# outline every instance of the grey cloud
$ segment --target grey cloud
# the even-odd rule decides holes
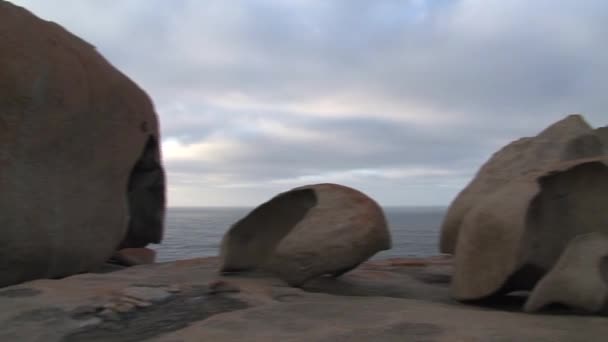
[[[280,2],[248,1],[238,5],[219,2],[178,1],[174,2],[109,2],[113,5],[78,5],[75,10],[90,7],[86,20],[77,20],[76,14],[61,17],[68,27],[78,28],[115,62],[153,90],[172,90],[171,95],[176,96],[195,87],[203,96],[239,91],[267,101],[312,98],[333,93],[351,92],[398,103],[412,103],[484,117],[495,114],[527,116],[531,113],[547,118],[580,108],[590,110],[591,118],[607,104],[599,95],[606,66],[606,49],[600,44],[608,32],[608,4],[602,1],[589,1],[584,4],[574,1],[555,2],[543,0],[532,3],[517,0],[510,3],[520,4],[518,13],[503,13],[491,8],[504,6],[499,2],[459,1],[428,1],[425,19],[411,19],[415,1],[338,1],[317,5],[293,7]],[[95,24],[108,21],[115,12],[123,14],[111,21],[113,29],[105,35],[95,30]],[[495,33],[483,34],[488,25],[474,25],[476,21],[505,21]],[[474,23],[465,25],[458,19],[468,7],[479,7],[478,15],[466,19]],[[228,54],[231,60],[215,63],[206,62],[205,55],[218,52]],[[577,99],[590,96],[594,97],[580,104]],[[24,2],[38,5],[42,2]]]
[[[400,123],[386,122],[370,119],[342,119],[334,120],[299,122],[297,127],[314,131],[331,138],[332,145],[323,140],[297,141],[262,133],[233,137],[241,143],[242,154],[235,159],[228,158],[217,165],[194,160],[170,161],[169,166],[195,174],[205,174],[211,172],[219,172],[226,175],[234,175],[246,182],[259,181],[267,181],[279,178],[288,178],[319,174],[330,171],[335,172],[357,169],[381,169],[411,167],[442,168],[448,166],[453,169],[466,167],[461,161],[470,161],[469,148],[480,136],[474,136],[455,138],[447,134],[435,136]]]
[[[240,153],[210,162],[195,158],[167,161],[169,175],[177,187],[197,179],[208,187],[271,181],[368,169],[398,169],[419,168],[453,170],[451,175],[404,177],[398,181],[371,175],[357,176],[354,184],[372,193],[387,204],[409,203],[423,197],[427,203],[446,203],[499,145],[522,136],[531,135],[570,112],[583,112],[593,125],[606,125],[608,65],[608,50],[603,42],[608,34],[608,1],[441,0],[383,1],[348,0],[324,1],[156,1],[144,0],[94,2],[26,0],[18,1],[44,18],[56,21],[95,45],[108,59],[151,93],[159,112],[165,139],[176,139],[186,146],[212,141],[219,136],[237,144]],[[293,139],[268,133],[258,123],[263,119],[283,124],[287,130],[301,129],[326,135],[327,139]],[[341,117],[301,111],[302,104],[320,104],[329,99],[345,104]],[[229,189],[222,200],[230,204],[230,197],[251,200],[264,197],[253,190]],[[427,115],[426,124],[402,118]],[[399,192],[415,192],[400,199]],[[263,191],[276,191],[280,184]],[[239,95],[254,103],[241,102]],[[383,112],[392,111],[390,118]]]

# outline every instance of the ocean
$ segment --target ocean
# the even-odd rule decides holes
[[[166,229],[163,244],[150,246],[157,251],[157,262],[168,261],[218,255],[220,242],[224,234],[230,227],[234,223],[250,212],[254,208],[169,208],[166,217]],[[438,254],[438,247],[439,229],[447,208],[443,207],[385,207],[384,211],[388,222],[393,244],[392,249],[378,253],[373,258],[384,258],[397,256],[404,257],[424,257]]]

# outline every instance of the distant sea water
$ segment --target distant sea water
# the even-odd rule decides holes
[[[224,234],[230,226],[249,213],[254,208],[169,208],[166,217],[166,229],[163,244],[151,246],[157,251],[157,261],[168,261],[218,255],[220,242]],[[447,209],[443,207],[385,207],[384,211],[388,222],[393,244],[392,249],[376,254],[374,258],[399,257],[419,257],[430,256],[438,254],[438,248],[439,228]]]

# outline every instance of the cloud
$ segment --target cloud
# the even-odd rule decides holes
[[[160,116],[164,140],[163,149],[170,182],[170,205],[255,205],[278,192],[303,183],[331,181],[361,188],[384,204],[447,204],[483,162],[500,146],[519,137],[534,134],[569,113],[583,112],[593,125],[606,125],[608,62],[608,50],[603,42],[608,33],[608,1],[442,0],[356,0],[316,1],[292,0],[211,1],[109,0],[101,3],[72,0],[14,0],[48,20],[56,21],[96,46],[113,63],[150,93]]]

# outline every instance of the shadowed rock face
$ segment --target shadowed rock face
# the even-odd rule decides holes
[[[128,247],[143,246],[151,242],[159,242],[162,236],[162,219],[164,207],[164,178],[158,146],[159,136],[157,119],[151,101],[141,89],[107,62],[93,47],[54,23],[41,20],[25,10],[0,0],[0,286],[37,278],[65,276],[90,270],[102,264],[119,246]]]
[[[128,230],[125,238],[121,245],[121,248],[144,247],[149,243],[160,243],[163,236],[164,203],[165,183],[164,171],[161,164],[158,146],[160,146],[154,136],[150,136],[147,141],[143,151],[132,170],[129,179],[127,190],[130,217]]]
[[[604,149],[604,145],[601,138],[594,131],[593,133],[582,135],[573,139],[566,144],[560,160],[566,161],[584,158],[588,158],[605,154]]]
[[[390,248],[391,242],[384,215],[380,207],[370,198],[356,190],[335,184],[318,184],[298,188],[279,195],[256,209],[242,220],[236,223],[224,237],[221,250],[222,264],[221,271],[240,271],[258,268],[274,273],[291,285],[298,286],[310,279],[323,275],[339,276],[355,267],[379,251]]]
[[[467,215],[478,205],[484,202],[502,187],[514,179],[545,169],[558,162],[596,156],[604,154],[601,137],[585,121],[580,115],[571,115],[547,128],[536,136],[531,138],[522,138],[504,147],[493,155],[480,169],[475,177],[450,205],[442,226],[440,241],[440,249],[442,253],[454,253],[460,230]]]
[[[310,209],[318,203],[315,193],[312,189],[302,189],[284,193],[261,205],[235,224],[224,237],[222,247],[223,264],[222,272],[231,272],[251,270],[263,263],[273,252],[280,241],[291,232],[304,217]]]
[[[583,163],[565,171],[547,175],[539,179],[540,192],[531,203],[526,217],[527,225],[523,240],[527,242],[522,249],[522,258],[535,265],[544,269],[550,269],[554,264],[572,239],[576,236],[597,231],[604,231],[608,233],[608,179],[608,167],[600,161]]]

